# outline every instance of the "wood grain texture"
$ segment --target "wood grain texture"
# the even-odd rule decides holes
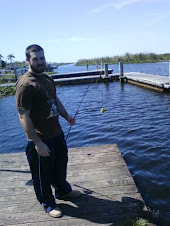
[[[31,178],[28,164],[26,158],[25,153],[1,154],[0,159],[0,225],[59,225],[63,226],[68,225],[113,225],[122,222],[127,219],[131,219],[138,218],[144,215],[148,212],[140,194],[121,154],[116,145],[110,144],[112,145],[95,146],[79,148],[73,148],[69,149],[68,180],[71,184],[73,188],[82,191],[82,196],[74,200],[56,200],[63,213],[63,217],[59,219],[52,218],[45,212],[37,201],[34,193],[33,186],[27,186],[26,184]]]

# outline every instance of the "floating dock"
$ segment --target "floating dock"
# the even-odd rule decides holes
[[[101,69],[99,70],[88,71],[78,72],[74,72],[62,74],[54,74],[50,76],[54,79],[56,85],[74,85],[78,84],[95,83],[99,83],[104,82],[102,83],[117,81],[121,80],[120,81],[125,83],[129,83],[147,88],[152,89],[163,92],[170,92],[170,76],[162,76],[150,74],[136,72],[132,72],[124,73],[123,72],[117,73],[111,73],[114,71],[111,69],[106,69],[108,70]],[[14,83],[7,83],[5,84],[0,84],[0,87],[8,86],[12,86],[16,84]]]
[[[54,80],[57,86],[58,85],[67,85],[82,84],[89,83],[106,82],[121,81],[141,86],[147,88],[152,89],[163,92],[170,92],[170,78],[167,76],[162,76],[149,74],[136,72],[127,72],[129,73],[124,73],[123,77],[122,75],[121,77],[119,73],[116,73],[105,75],[104,74],[100,75],[91,75],[72,77],[61,77],[61,75],[58,79],[57,76],[54,76]]]
[[[83,71],[78,72],[62,73],[58,73],[50,76],[54,79],[72,78],[81,77],[88,76],[103,75],[105,74],[105,70],[103,69],[97,69],[99,70]],[[113,71],[113,69],[107,69],[107,74],[111,74]]]
[[[77,199],[70,201],[57,200],[58,205],[61,209],[63,213],[63,217],[58,219],[52,218],[45,212],[37,201],[33,190],[33,186],[29,186],[27,182],[31,179],[31,176],[26,158],[25,153],[20,153],[0,154],[0,225],[40,225],[44,226],[49,225],[56,225],[60,226],[73,225],[78,226],[83,225],[88,225],[88,226],[101,224],[106,225],[113,225],[124,222],[128,219],[137,219],[141,217],[146,218],[148,215],[148,211],[122,156],[117,146],[113,144],[108,145],[84,147],[80,148],[69,148],[68,180],[74,189],[81,190],[83,194]]]
[[[118,81],[119,79],[119,75],[117,74],[110,74],[106,76],[105,75],[101,75],[85,76],[78,77],[64,78],[54,79],[56,85],[66,85],[83,84],[90,83],[107,82]]]
[[[149,74],[144,73],[130,72],[128,73],[124,73],[124,76],[123,76],[126,82],[137,85],[142,86],[147,88],[156,90],[166,92],[170,92],[170,77],[166,76],[162,76]]]

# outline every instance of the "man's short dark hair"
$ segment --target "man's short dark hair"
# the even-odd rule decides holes
[[[28,59],[29,61],[30,57],[30,52],[35,52],[44,51],[42,47],[36,44],[32,44],[34,45],[31,45],[27,47],[25,52],[27,60]]]

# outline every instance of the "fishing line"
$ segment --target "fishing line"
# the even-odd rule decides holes
[[[106,109],[105,109],[103,105],[104,105],[103,96],[103,79],[102,81],[102,104],[101,113],[105,113],[104,112],[108,110]]]
[[[105,113],[104,112],[108,110],[104,108],[103,107],[103,81],[102,77],[101,77],[101,73],[100,71],[99,76],[96,80],[96,85],[97,83],[99,78],[101,78],[102,79],[102,104],[101,113]],[[81,102],[80,102],[76,112],[73,118],[75,119],[81,105],[84,99],[84,98],[86,95],[89,88],[92,83],[90,83],[87,88],[87,89],[84,94],[82,98]],[[71,127],[73,126],[70,125],[67,135],[65,140],[67,141],[68,137],[70,133]],[[95,79],[95,76],[94,77]]]
[[[75,119],[77,114],[78,114],[79,109],[82,103],[87,92],[89,88],[92,83],[90,83],[87,88],[82,98],[81,102],[80,102],[76,112],[73,118]],[[66,142],[67,140],[72,126],[70,125],[66,138]]]
[[[95,88],[93,90],[89,104],[88,114],[90,111],[90,110],[92,99],[94,95],[93,95],[96,88],[97,83],[99,79],[100,78],[101,78],[101,73],[100,75],[99,73],[100,77],[99,76],[96,80],[95,84]]]
[[[39,176],[40,188],[41,196],[43,196],[42,189],[41,175],[41,170],[40,165],[41,161],[40,163],[41,158],[40,160],[41,156],[39,155],[38,154],[39,166]]]
[[[41,175],[41,167],[40,169],[41,165],[40,167],[41,159],[41,157],[38,153],[38,167],[39,181],[40,185],[39,183],[40,187],[41,198],[43,195],[42,188]],[[38,204],[38,201],[37,201],[27,210],[25,211],[29,211],[33,208]]]
[[[103,91],[104,93],[103,89],[104,83],[103,84],[103,79],[101,75],[101,71],[99,75],[101,76],[97,78],[96,80],[95,87],[93,90],[91,99],[89,105],[89,112],[90,110],[91,104],[93,95],[94,93],[94,91],[96,88],[97,83],[100,77],[101,81],[102,79],[102,102],[101,113],[103,113],[108,110],[104,108],[104,104]]]
[[[102,109],[103,107],[103,80],[102,82]]]
[[[96,194],[110,199],[116,201],[116,200],[109,196],[105,195],[102,194],[94,191],[95,190],[88,189],[79,185],[75,184],[72,184],[75,186],[84,190],[86,194],[91,194],[95,193]]]

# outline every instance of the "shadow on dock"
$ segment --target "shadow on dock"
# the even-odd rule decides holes
[[[41,206],[36,199],[32,184],[29,168],[26,158],[25,153],[2,154],[0,160],[1,167],[0,172],[0,225],[15,225],[19,224],[26,225],[41,225],[46,226],[57,225],[61,226],[72,225],[88,225],[88,226],[101,224],[108,225],[126,225],[123,223],[129,220],[135,220],[140,218],[151,219],[151,214],[148,210],[139,192],[122,156],[116,145],[112,144],[108,145],[94,146],[89,147],[73,148],[69,149],[68,180],[72,186],[73,189],[79,190],[83,193],[80,197],[74,200],[62,200],[56,199],[56,202],[63,213],[63,217],[58,219],[53,218],[46,214]]]
[[[144,211],[144,205],[142,201],[129,197],[124,196],[121,201],[117,201],[110,197],[109,196],[105,197],[105,195],[99,194],[104,197],[102,198],[101,198],[93,196],[93,191],[92,193],[88,191],[84,190],[84,195],[82,195],[82,197],[77,200],[71,201],[72,205],[66,204],[65,203],[59,204],[59,209],[60,207],[63,211],[65,216],[68,216],[72,218],[86,220],[86,221],[98,224],[109,224],[120,223],[125,222],[130,217],[131,221],[133,219],[135,220],[137,216],[140,217],[148,218],[148,214],[147,211]]]

